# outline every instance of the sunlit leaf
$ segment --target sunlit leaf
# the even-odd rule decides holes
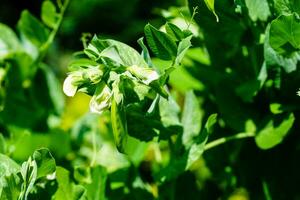
[[[273,119],[269,120],[267,124],[263,127],[261,131],[258,132],[256,137],[255,138],[256,144],[262,149],[269,149],[281,143],[286,135],[287,135],[289,131],[292,127],[294,123],[295,119],[294,115],[291,112],[290,114],[282,116],[274,116]]]
[[[159,58],[165,60],[171,60],[176,56],[177,52],[177,47],[175,41],[167,34],[163,32],[158,30],[150,24],[147,24],[144,29],[145,34],[147,42],[152,52]]]
[[[54,4],[49,0],[45,0],[42,5],[41,18],[46,25],[51,28],[55,28],[57,23],[58,18],[58,14],[56,13],[56,9]]]

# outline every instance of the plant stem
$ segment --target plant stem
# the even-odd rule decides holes
[[[205,146],[205,150],[208,150],[212,148],[216,147],[229,141],[234,140],[253,137],[256,135],[253,133],[246,133],[242,132],[232,136],[220,138],[206,144]]]
[[[49,47],[52,43],[58,31],[63,19],[64,14],[69,4],[70,0],[65,0],[60,10],[60,15],[59,13],[58,19],[53,29],[48,37],[47,41],[41,46],[40,50],[40,54],[39,58],[41,61],[44,57]]]
[[[93,167],[95,165],[97,154],[97,150],[96,135],[97,131],[96,128],[93,128],[92,135],[92,151],[93,149],[92,159],[90,165],[90,167]]]

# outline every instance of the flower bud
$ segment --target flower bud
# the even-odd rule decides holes
[[[151,83],[153,81],[159,78],[159,76],[157,72],[154,69],[150,68],[140,67],[136,65],[134,65],[127,68],[128,71],[139,79],[144,83],[147,85]]]
[[[100,114],[111,106],[111,102],[112,92],[108,86],[103,82],[101,82],[99,86],[97,86],[95,93],[92,98],[90,102],[90,110],[91,112]]]

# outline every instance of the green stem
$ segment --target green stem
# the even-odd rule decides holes
[[[64,14],[69,4],[70,0],[65,0],[63,5],[61,5],[59,14],[58,19],[54,27],[50,33],[48,37],[46,42],[39,48],[39,54],[37,58],[33,63],[31,68],[30,77],[29,79],[32,80],[32,79],[36,73],[38,67],[33,67],[35,66],[39,63],[42,62],[46,54],[56,35],[62,22]]]
[[[253,137],[256,135],[253,133],[243,133],[243,132],[232,136],[220,138],[206,144],[205,146],[205,150],[209,150],[209,149],[213,148],[230,141],[240,139]]]
[[[49,47],[52,43],[58,31],[63,19],[64,14],[69,4],[70,0],[65,0],[63,5],[62,6],[60,10],[60,15],[59,13],[58,19],[56,23],[47,40],[40,48],[40,54],[38,60],[42,60],[44,57]]]
[[[95,128],[92,132],[92,148],[93,152],[92,159],[90,165],[92,168],[95,164],[97,155],[97,151],[96,136],[96,130]]]

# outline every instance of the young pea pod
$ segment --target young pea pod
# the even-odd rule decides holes
[[[119,152],[124,153],[125,153],[125,149],[124,148],[127,142],[127,125],[126,116],[122,104],[117,104],[114,98],[112,99],[111,112],[111,118],[113,133],[115,141],[116,146]]]

